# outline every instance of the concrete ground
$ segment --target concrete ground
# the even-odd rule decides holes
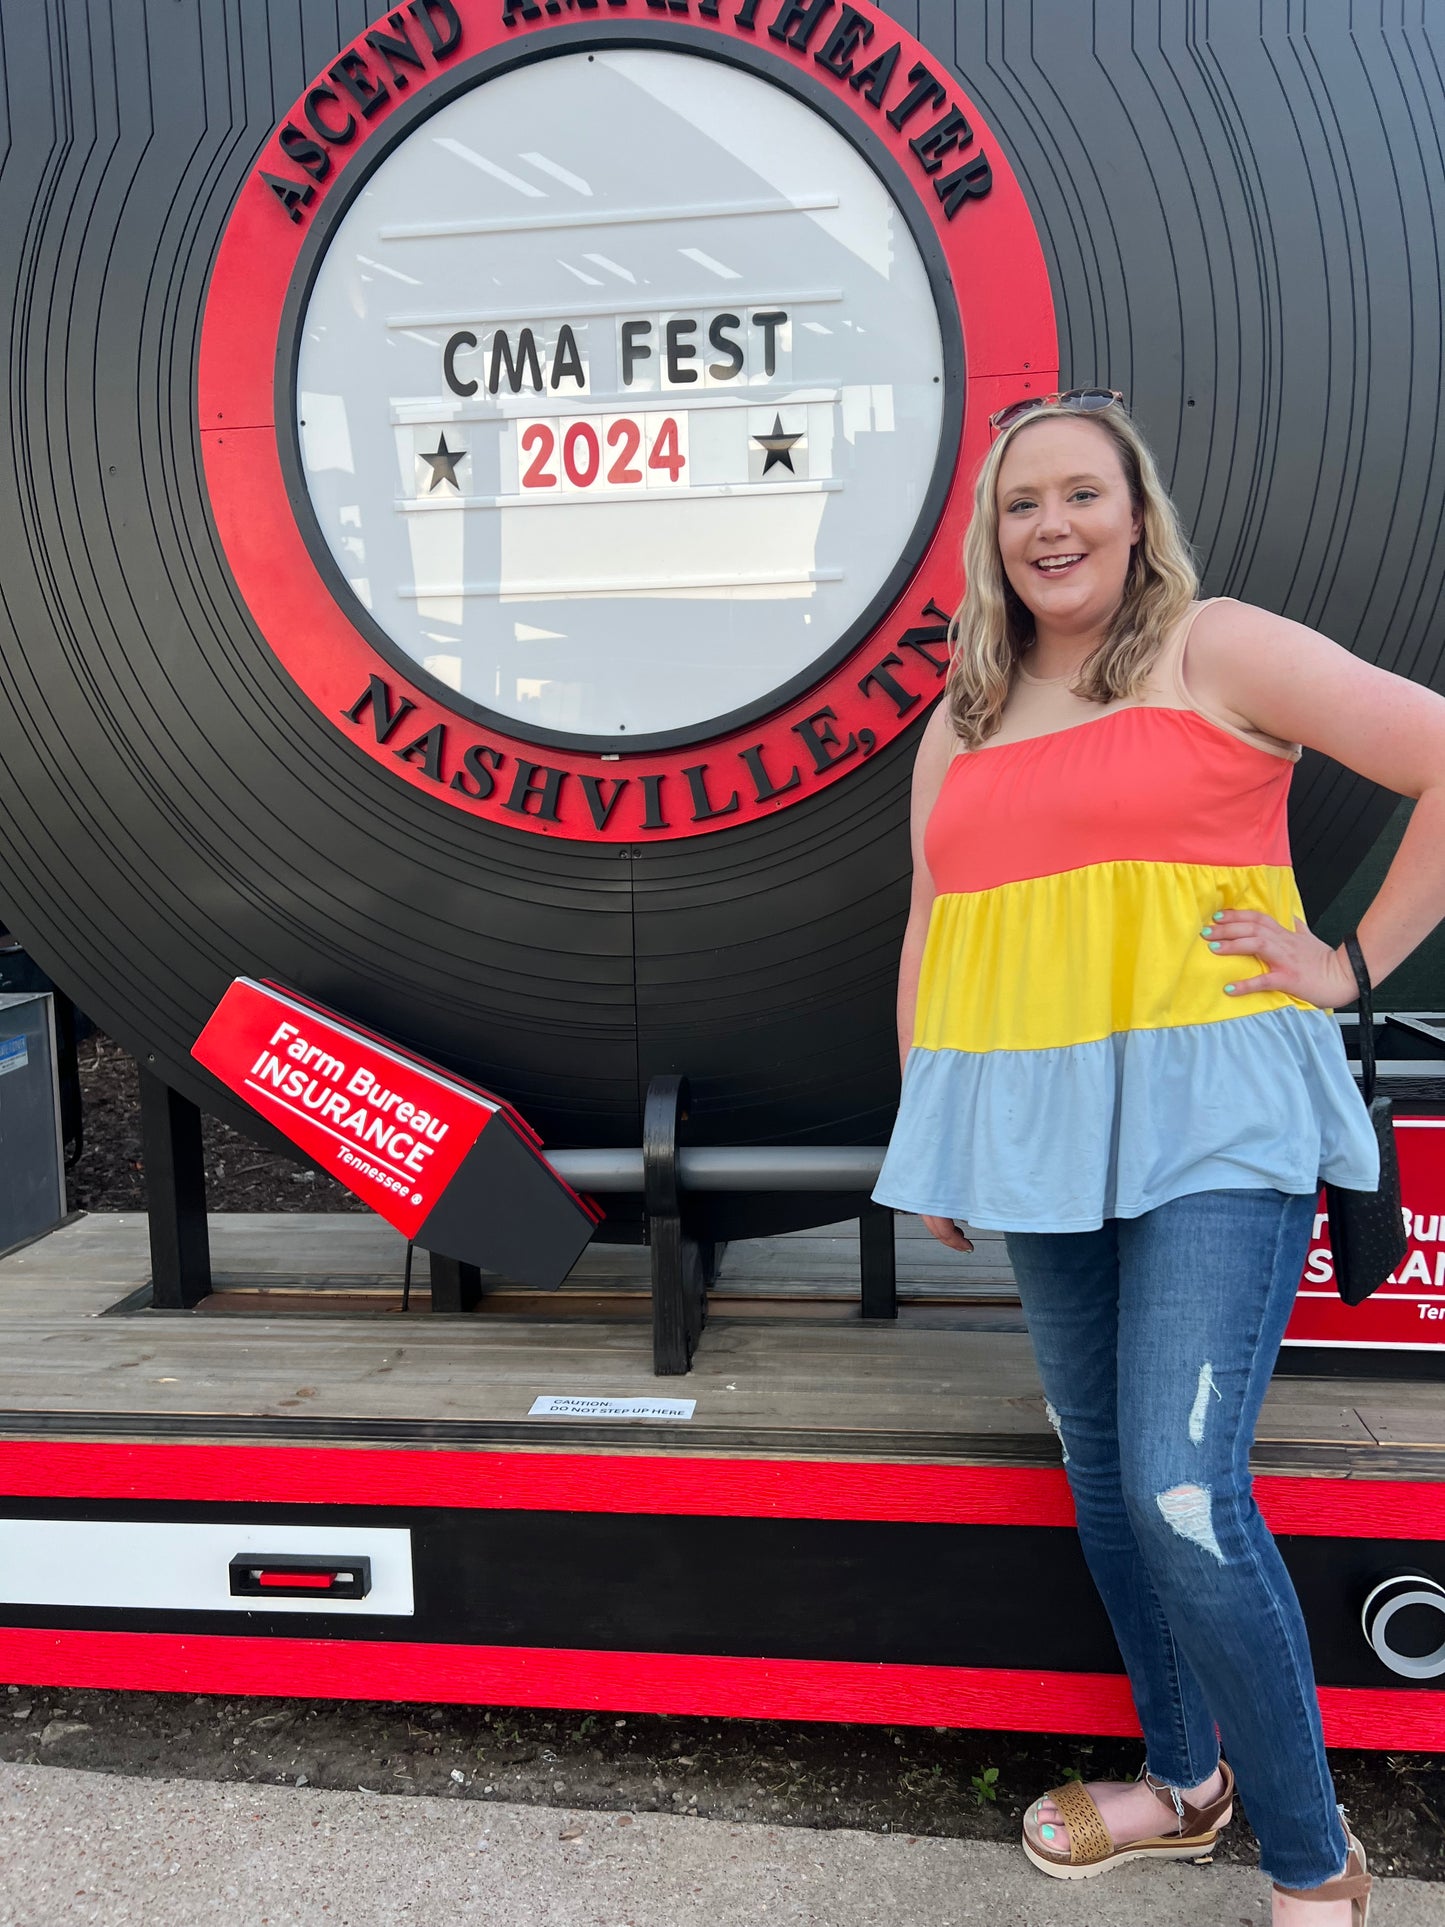
[[[1086,1883],[1047,1883],[1011,1849],[983,1842],[744,1825],[649,1814],[596,1813],[347,1792],[121,1778],[60,1768],[0,1765],[0,1927],[141,1927],[405,1927],[405,1923],[496,1923],[498,1927],[885,1927],[1234,1927],[1268,1921],[1268,1887],[1256,1873],[1236,1866],[1131,1867]],[[1445,1891],[1437,1884],[1397,1879],[1381,1885],[1371,1927],[1443,1927]]]

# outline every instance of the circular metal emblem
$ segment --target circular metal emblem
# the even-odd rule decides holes
[[[713,831],[784,807],[839,779],[921,715],[942,684],[969,489],[993,405],[1056,378],[1052,314],[1040,251],[1020,193],[972,105],[885,16],[824,0],[750,0],[664,21],[628,0],[589,20],[517,1],[415,0],[360,37],[297,102],[241,194],[217,258],[203,329],[199,399],[208,484],[222,546],[253,617],[289,671],[335,725],[402,779],[498,822],[591,841],[629,842]]]
[[[1368,1643],[1382,1663],[1397,1675],[1410,1679],[1430,1679],[1445,1676],[1445,1586],[1427,1576],[1416,1574],[1398,1574],[1373,1586],[1362,1608],[1361,1623]],[[1403,1651],[1392,1642],[1392,1622],[1401,1612],[1411,1612],[1418,1623],[1428,1614],[1438,1621],[1429,1637],[1439,1636],[1437,1645],[1423,1653]]]

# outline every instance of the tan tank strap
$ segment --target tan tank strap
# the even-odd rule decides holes
[[[1170,704],[1192,712],[1224,733],[1285,761],[1296,762],[1301,754],[1299,745],[1288,743],[1215,712],[1201,704],[1190,689],[1186,674],[1186,655],[1189,639],[1198,616],[1207,608],[1236,599],[1222,596],[1204,599],[1194,604],[1166,638],[1151,670],[1150,683]]]
[[[1198,708],[1188,688],[1183,671],[1185,653],[1192,628],[1199,615],[1207,608],[1229,598],[1213,597],[1197,601],[1174,626],[1165,639],[1156,659],[1154,676],[1161,693],[1165,693],[1181,707],[1192,710]]]

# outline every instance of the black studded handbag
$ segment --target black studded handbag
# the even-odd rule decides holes
[[[1336,1285],[1345,1304],[1359,1305],[1387,1279],[1409,1249],[1404,1224],[1391,1099],[1377,1092],[1371,980],[1357,937],[1353,933],[1345,940],[1345,949],[1356,979],[1359,995],[1359,1046],[1362,1093],[1379,1144],[1380,1176],[1378,1187],[1370,1192],[1326,1184],[1325,1192]]]

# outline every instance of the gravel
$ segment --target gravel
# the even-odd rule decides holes
[[[1138,1742],[913,1728],[783,1724],[660,1716],[33,1689],[21,1686],[0,1694],[0,1762],[69,1766],[148,1778],[287,1785],[602,1812],[676,1813],[734,1821],[1014,1843],[1028,1802],[1069,1774],[1122,1778],[1140,1767]],[[1331,1755],[1339,1792],[1379,1872],[1445,1881],[1445,1757],[1339,1751]],[[1255,1844],[1241,1818],[1220,1843],[1219,1860],[1253,1861]]]
[[[96,1032],[79,1045],[78,1058],[84,1118],[84,1151],[67,1176],[72,1209],[115,1212],[145,1210],[137,1068],[133,1059],[107,1036]],[[208,1115],[203,1120],[208,1209],[217,1212],[326,1212],[366,1210],[360,1200],[325,1174],[260,1145]]]

